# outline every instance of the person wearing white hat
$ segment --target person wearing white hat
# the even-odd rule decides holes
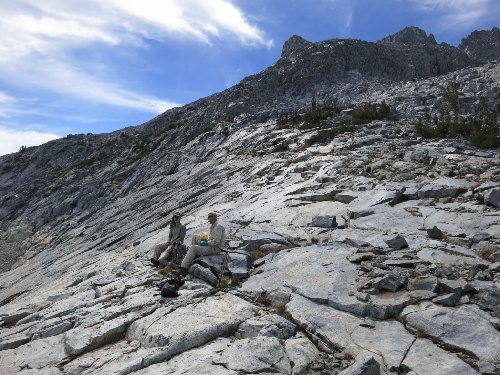
[[[181,273],[186,274],[189,267],[191,263],[196,256],[211,255],[215,255],[220,254],[225,245],[225,229],[222,225],[218,223],[217,218],[217,214],[211,211],[208,215],[208,220],[211,225],[208,240],[206,245],[194,245],[190,246],[181,264]]]

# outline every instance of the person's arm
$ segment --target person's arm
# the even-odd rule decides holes
[[[183,243],[186,235],[186,227],[183,225],[182,224],[179,236],[179,239],[180,243]]]

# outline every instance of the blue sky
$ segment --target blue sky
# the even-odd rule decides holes
[[[0,6],[0,155],[17,151],[21,145],[32,146],[69,134],[109,132],[132,125],[138,125],[174,106],[182,105],[230,87],[248,75],[257,73],[277,60],[284,42],[292,35],[297,34],[312,42],[334,38],[351,38],[376,41],[407,26],[418,26],[435,35],[437,41],[456,45],[473,30],[500,27],[500,0],[136,0],[1,0]]]

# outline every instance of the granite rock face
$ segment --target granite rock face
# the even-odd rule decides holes
[[[459,101],[463,113],[474,114],[481,97],[487,97],[492,108],[500,103],[500,64],[492,62],[474,68],[463,50],[436,44],[424,33],[410,28],[386,44],[337,39],[313,44],[294,36],[288,41],[277,64],[219,94],[167,112],[141,126],[101,135],[75,135],[0,158],[0,368],[15,374],[251,374],[493,374],[499,372],[500,306],[499,276],[500,218],[497,195],[500,185],[500,155],[497,149],[477,149],[463,139],[425,140],[414,135],[414,124],[417,117],[446,108],[439,92],[451,81],[460,82]],[[158,286],[172,276],[168,267],[158,270],[149,263],[153,247],[167,239],[169,218],[180,210],[189,238],[208,229],[207,213],[215,210],[226,229],[228,258],[227,268],[222,255],[197,258],[176,298],[161,298]],[[356,125],[348,132],[314,142],[305,142],[322,131],[335,129],[363,104],[386,101],[399,117]],[[303,126],[312,98],[342,102],[345,110],[320,121],[317,127]],[[299,123],[283,122],[282,113],[297,115]]]
[[[494,27],[490,30],[473,31],[470,35],[463,39],[459,46],[459,48],[463,50],[472,58],[482,62],[493,60],[500,58],[500,30],[498,27]]]

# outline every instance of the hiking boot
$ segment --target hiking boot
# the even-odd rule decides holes
[[[160,263],[159,260],[158,260],[154,258],[150,258],[151,263],[156,267],[158,267]]]

